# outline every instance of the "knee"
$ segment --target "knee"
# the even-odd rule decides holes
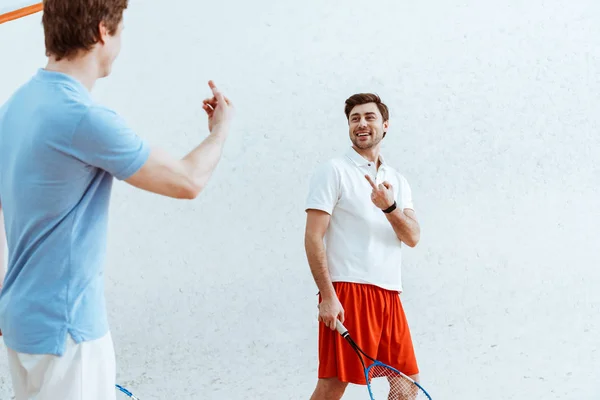
[[[325,379],[319,379],[317,385],[314,396],[310,400],[340,400],[344,393],[347,386],[347,383],[339,381],[337,378],[329,378]]]

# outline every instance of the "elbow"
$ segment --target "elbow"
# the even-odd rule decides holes
[[[416,247],[420,240],[420,235],[416,234],[411,236],[410,237],[403,241],[406,245],[412,248]]]
[[[181,194],[181,199],[189,200],[193,200],[197,198],[201,192],[203,188],[198,186],[192,186],[194,187],[185,188]]]
[[[196,199],[204,189],[208,181],[208,177],[204,174],[195,174],[188,168],[184,164],[184,168],[178,179],[178,193],[177,197],[181,199],[192,200]]]
[[[408,246],[412,248],[416,247],[416,246],[418,243],[418,241],[412,240],[408,242],[406,242],[404,243],[408,245]]]
[[[308,252],[316,251],[314,250],[319,246],[323,244],[323,236],[313,232],[307,232],[305,233],[304,242],[305,250]]]
[[[305,250],[309,250],[315,242],[314,237],[314,236],[307,233],[305,233],[304,240],[304,242]]]
[[[185,189],[186,190],[181,190],[176,196],[177,199],[184,200],[194,200],[197,196],[197,194],[193,191],[192,191]]]
[[[197,198],[204,188],[203,185],[198,184],[191,181],[186,181],[185,184],[181,185],[178,189],[176,196],[179,199],[189,200],[193,200]]]

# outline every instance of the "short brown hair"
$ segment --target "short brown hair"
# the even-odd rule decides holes
[[[100,40],[99,23],[104,22],[111,36],[116,32],[123,17],[123,13],[128,5],[128,0],[44,0],[42,20],[45,38],[46,55],[54,57],[58,60],[65,58],[70,59],[80,51],[89,51]]]
[[[378,95],[371,93],[360,93],[350,96],[345,102],[345,113],[348,120],[350,113],[354,107],[365,104],[370,103],[375,103],[379,110],[383,118],[384,122],[389,120],[389,111],[387,106],[383,103]]]

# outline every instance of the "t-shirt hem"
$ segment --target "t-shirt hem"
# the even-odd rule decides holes
[[[5,335],[3,337],[6,347],[18,353],[27,354],[45,354],[54,355],[60,357],[64,355],[65,348],[66,346],[67,334],[71,335],[73,341],[77,344],[84,342],[96,340],[101,338],[109,332],[109,328],[106,328],[88,335],[80,333],[73,329],[62,329],[52,337],[59,340],[50,346],[46,343],[35,345],[27,345],[19,344],[18,341],[13,341]]]
[[[107,327],[92,333],[87,334],[83,334],[74,329],[70,329],[68,332],[71,336],[76,344],[79,344],[83,342],[92,341],[97,340],[103,337],[109,332],[109,328]]]

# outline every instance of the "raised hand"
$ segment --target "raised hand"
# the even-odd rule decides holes
[[[203,100],[203,108],[206,112],[208,116],[208,123],[209,131],[212,132],[214,127],[218,125],[227,124],[230,122],[233,116],[234,110],[233,106],[230,100],[221,93],[212,80],[208,82],[214,97]]]
[[[375,184],[375,183],[369,175],[365,175],[372,188],[371,200],[377,207],[383,210],[387,209],[393,205],[395,200],[392,186],[389,182],[385,181],[378,185]]]

